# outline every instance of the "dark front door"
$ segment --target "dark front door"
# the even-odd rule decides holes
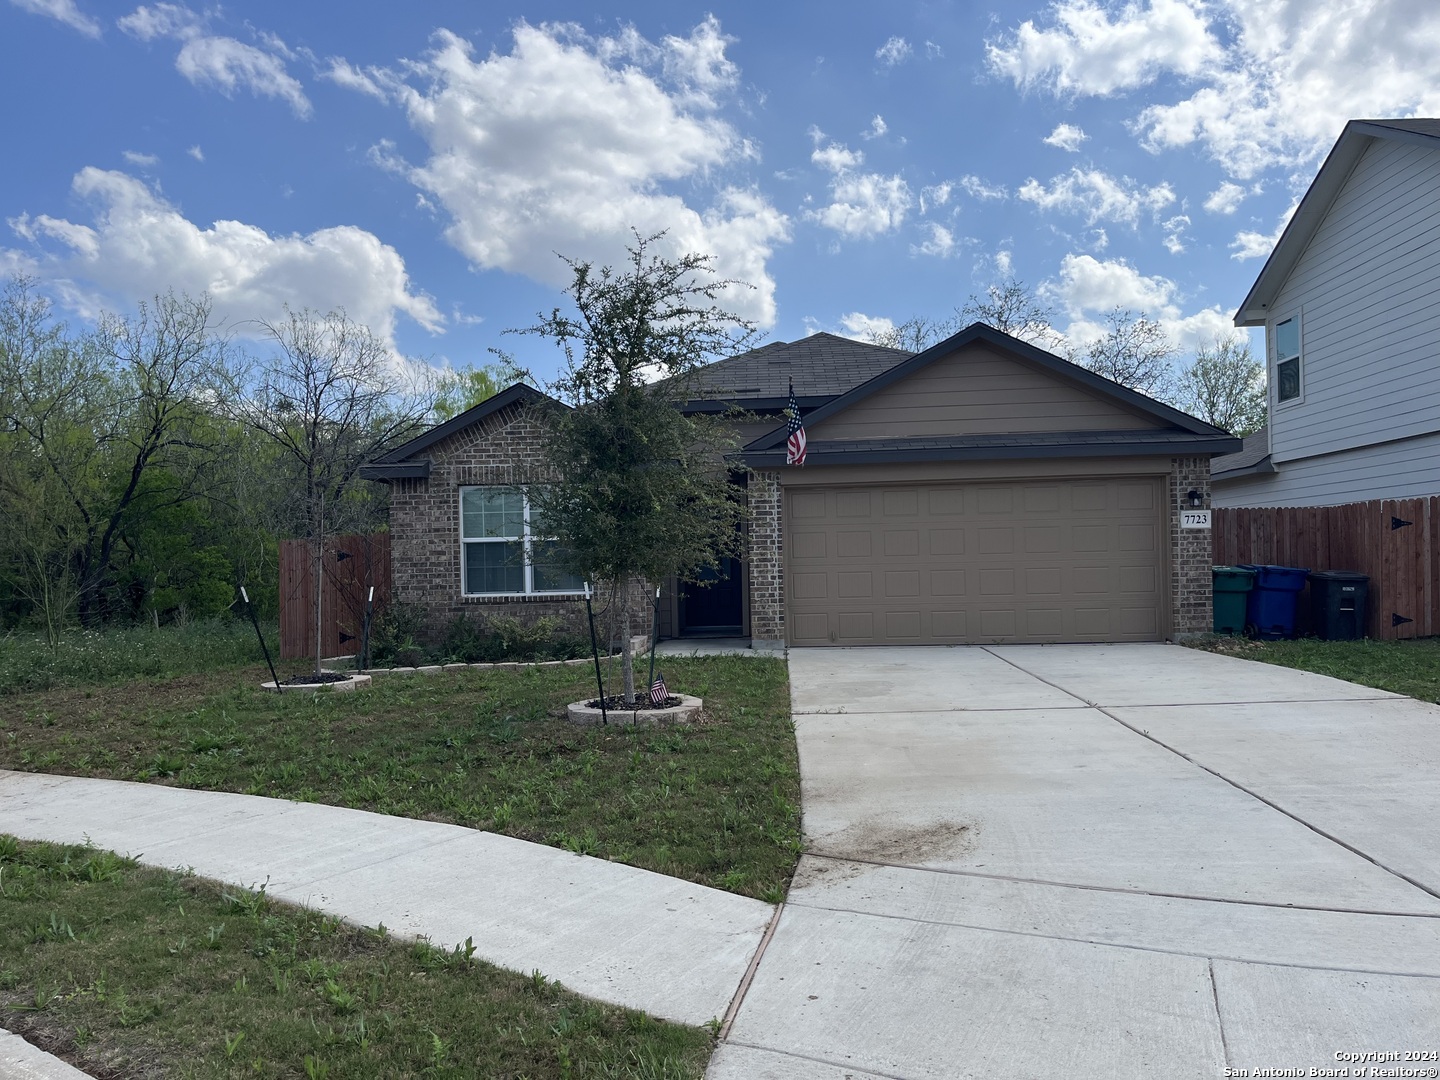
[[[725,558],[717,569],[707,569],[701,573],[699,582],[681,584],[680,597],[680,635],[739,635],[742,627],[741,569],[737,559]]]

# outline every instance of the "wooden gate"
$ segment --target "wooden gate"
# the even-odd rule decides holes
[[[351,656],[358,654],[366,600],[373,585],[376,614],[389,602],[391,587],[391,560],[390,533],[330,537],[325,543],[321,641],[323,657]],[[282,660],[315,656],[313,548],[307,540],[285,540],[280,546],[280,635]]]
[[[1383,639],[1402,639],[1436,635],[1440,628],[1440,498],[1385,500],[1326,507],[1272,508],[1221,508],[1214,510],[1214,558],[1216,565],[1273,564],[1320,570],[1348,570],[1369,576],[1368,636]],[[1302,606],[1301,633],[1309,629]]]

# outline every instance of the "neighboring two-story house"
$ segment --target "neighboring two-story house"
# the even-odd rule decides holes
[[[1269,398],[1269,427],[1246,440],[1240,453],[1215,458],[1212,464],[1212,504],[1218,507],[1321,506],[1440,494],[1440,119],[1352,120],[1344,129],[1235,317],[1237,327],[1265,327]]]

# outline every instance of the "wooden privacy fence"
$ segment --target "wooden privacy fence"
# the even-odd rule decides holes
[[[389,532],[366,535],[345,535],[328,538],[325,543],[321,639],[323,657],[354,656],[359,650],[366,599],[371,585],[375,590],[375,611],[377,615],[389,601],[391,585],[391,549]],[[314,560],[309,540],[285,540],[280,544],[280,618],[281,658],[314,657]]]
[[[1368,635],[1373,638],[1402,639],[1440,634],[1440,498],[1385,500],[1326,507],[1270,508],[1219,508],[1214,511],[1213,555],[1216,565],[1271,564],[1319,570],[1355,571],[1369,576]],[[1299,628],[1302,633],[1310,629],[1303,596]]]

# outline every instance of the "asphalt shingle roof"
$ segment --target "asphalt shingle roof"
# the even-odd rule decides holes
[[[1270,454],[1267,425],[1242,440],[1242,449],[1236,453],[1217,456],[1212,459],[1212,478],[1221,474],[1251,468],[1265,459]]]
[[[821,332],[793,342],[774,342],[706,366],[693,375],[691,398],[736,401],[785,398],[791,378],[798,398],[834,397],[844,393],[904,361],[913,354]]]
[[[1357,122],[1380,126],[1440,138],[1440,119],[1434,118],[1412,118],[1410,119],[1365,119]]]

